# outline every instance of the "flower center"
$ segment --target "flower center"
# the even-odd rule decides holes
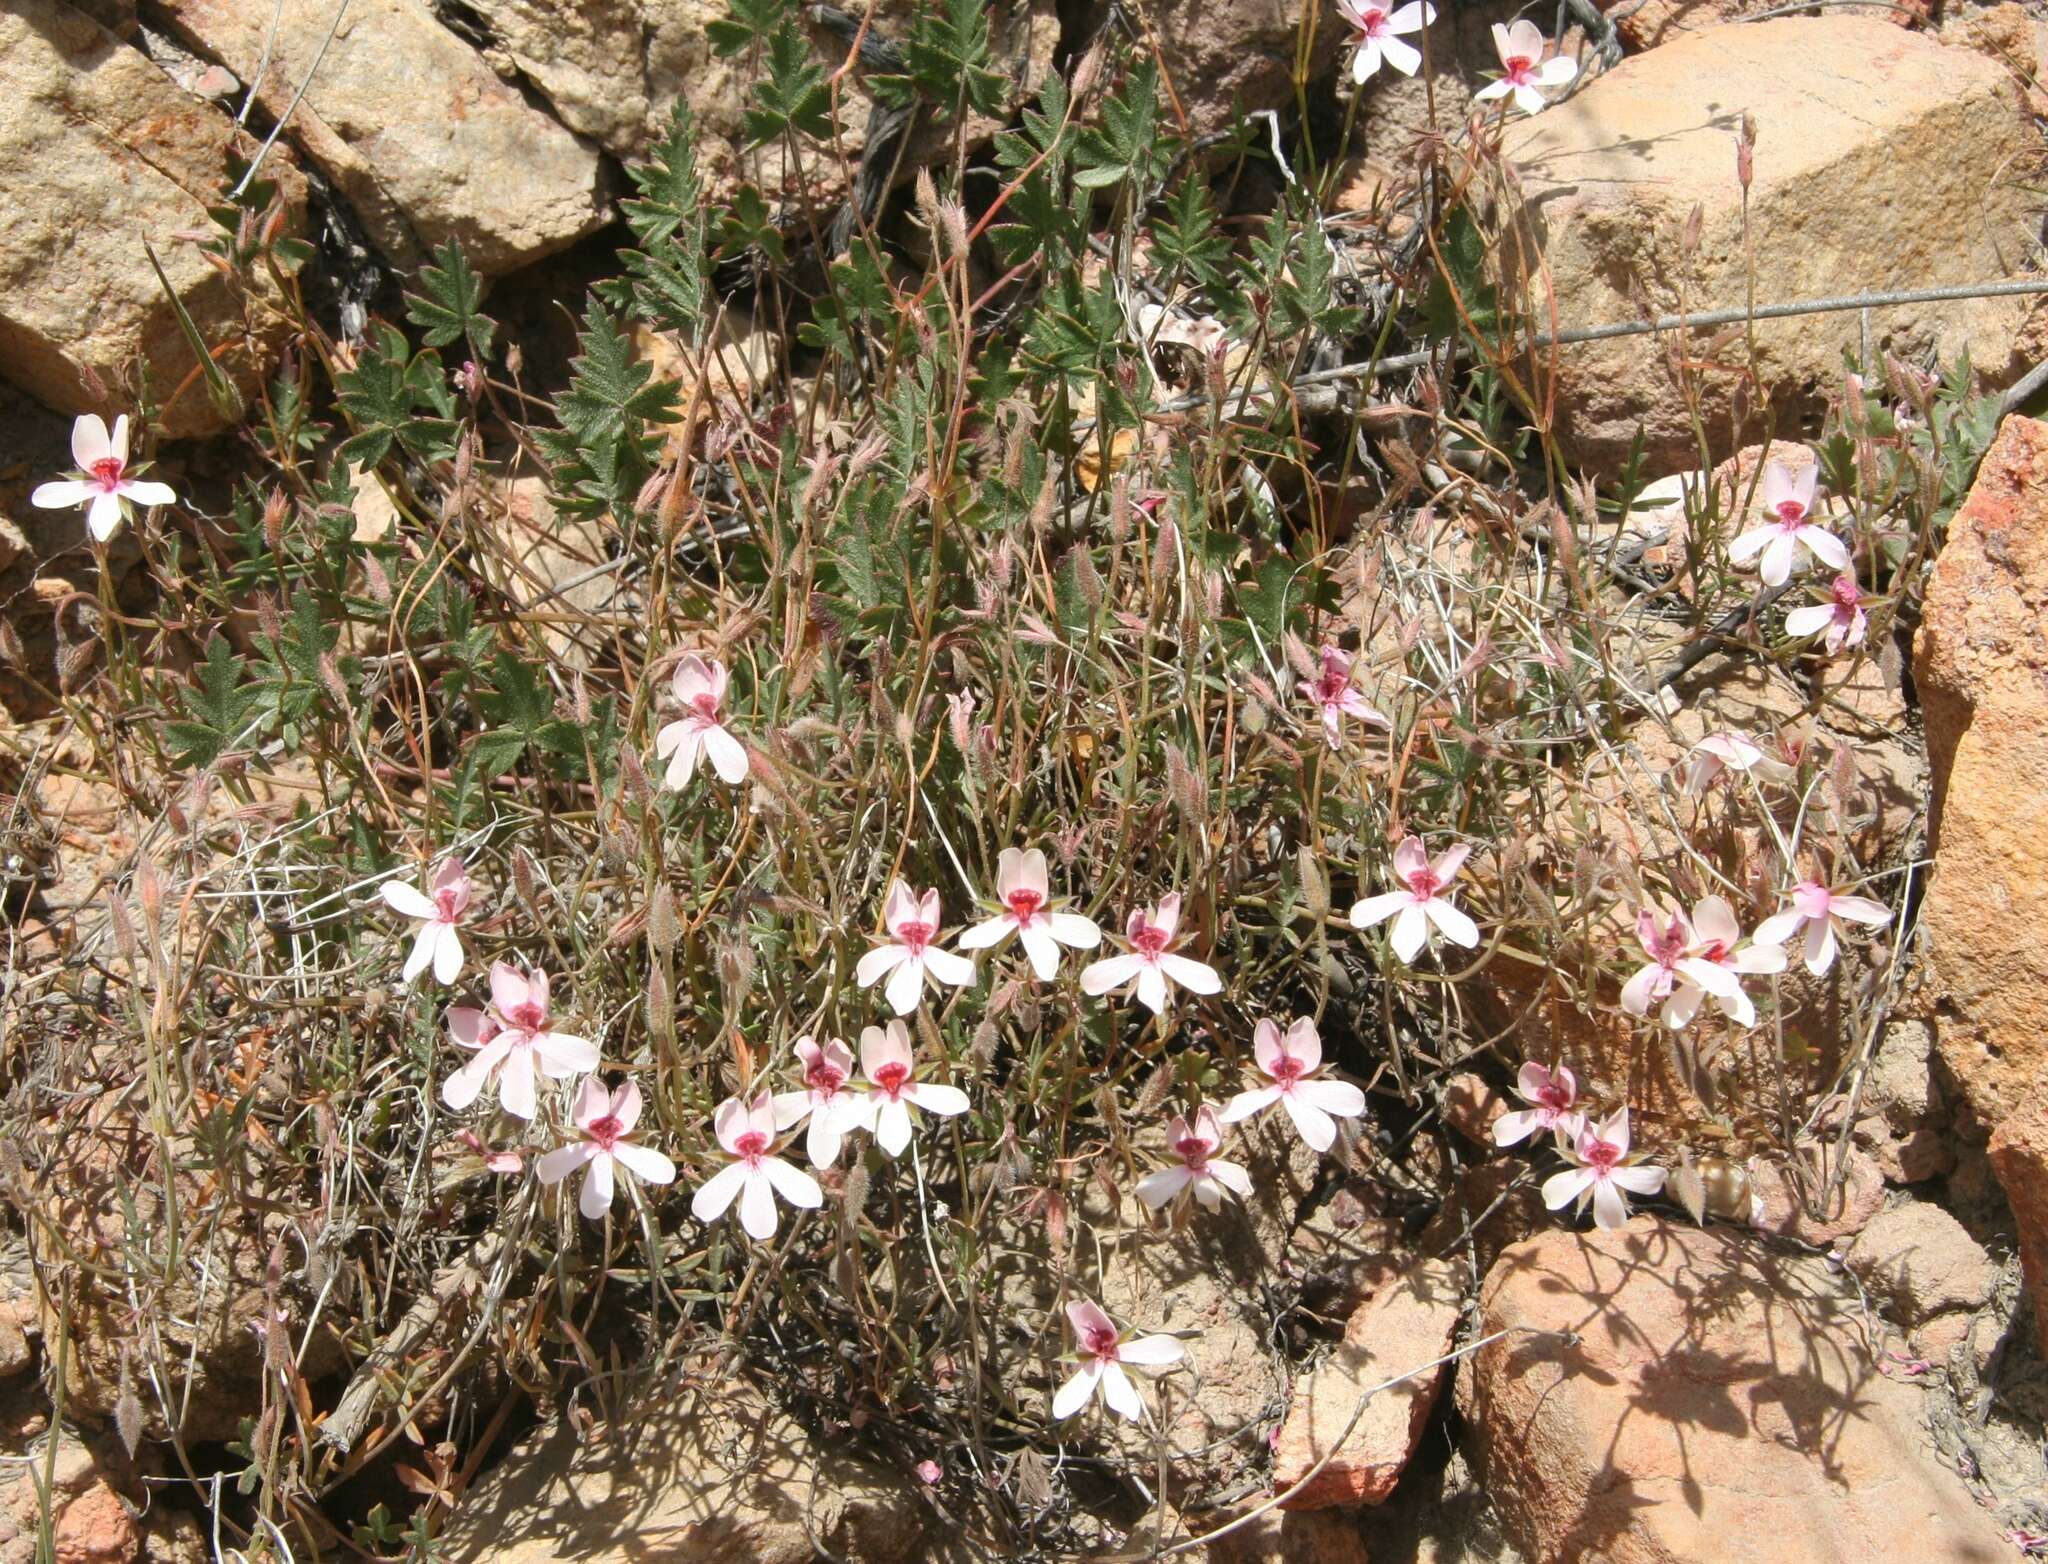
[[[1667,967],[1673,966],[1686,952],[1687,942],[1684,930],[1675,922],[1655,932],[1652,939],[1650,953],[1658,964]]]
[[[1619,1147],[1613,1143],[1595,1139],[1580,1148],[1580,1156],[1583,1163],[1604,1178],[1620,1163],[1622,1153]]]
[[[1796,530],[1804,521],[1806,514],[1806,506],[1798,499],[1788,499],[1779,502],[1774,508],[1781,526],[1787,530]]]
[[[1006,904],[1020,926],[1029,924],[1046,901],[1046,897],[1034,888],[1017,888],[1009,894]]]
[[[830,1098],[844,1085],[847,1078],[846,1072],[826,1059],[820,1058],[807,1069],[805,1079],[808,1087],[822,1097]]]
[[[1423,867],[1418,869],[1408,877],[1407,884],[1413,895],[1419,900],[1429,900],[1442,888],[1443,882],[1430,867]]]
[[[434,900],[440,921],[452,923],[458,920],[462,909],[455,888],[443,888],[435,891]]]
[[[1093,1326],[1086,1332],[1083,1343],[1086,1353],[1107,1363],[1117,1361],[1119,1342],[1115,1329],[1105,1326]]]
[[[608,1114],[587,1126],[586,1135],[608,1153],[624,1135],[624,1126],[618,1118]]]
[[[1512,56],[1503,61],[1506,77],[1510,83],[1517,86],[1528,85],[1531,80],[1534,61],[1529,58],[1520,56]]]
[[[512,1027],[531,1032],[544,1029],[547,1019],[547,1011],[541,1006],[530,999],[511,1006],[505,1013],[505,1019]]]
[[[1538,1091],[1537,1100],[1543,1107],[1554,1113],[1563,1113],[1571,1108],[1575,1095],[1560,1083],[1553,1081]]]
[[[1198,1174],[1206,1172],[1211,1145],[1207,1139],[1199,1135],[1190,1134],[1176,1141],[1173,1149],[1188,1169]]]
[[[1129,936],[1134,951],[1149,959],[1155,959],[1164,952],[1170,938],[1166,930],[1154,924],[1142,924]]]
[[[901,944],[914,955],[921,954],[929,943],[935,931],[932,925],[918,920],[906,920],[897,926],[896,935]]]
[[[733,1147],[735,1158],[751,1165],[757,1164],[767,1151],[772,1142],[768,1134],[759,1130],[749,1129],[736,1137]]]
[[[124,463],[118,457],[108,456],[93,462],[88,470],[91,477],[102,489],[111,492],[117,488],[123,476]]]
[[[880,1066],[873,1074],[872,1078],[877,1087],[886,1095],[893,1098],[899,1095],[908,1082],[911,1074],[910,1066],[898,1061],[891,1061]]]
[[[718,698],[709,691],[700,691],[691,697],[690,704],[696,715],[708,722],[716,722],[718,715]]]
[[[1290,1086],[1305,1076],[1307,1072],[1303,1060],[1284,1052],[1275,1062],[1270,1073],[1275,1081],[1284,1086]]]
[[[1831,589],[1838,615],[1847,612],[1852,613],[1860,607],[1860,592],[1855,582],[1845,576],[1836,578]]]
[[[1725,942],[1714,940],[1703,945],[1696,953],[1700,959],[1713,963],[1720,964],[1726,959],[1730,948]]]
[[[1388,15],[1385,11],[1374,8],[1368,8],[1361,14],[1360,27],[1367,38],[1378,38],[1386,34]]]

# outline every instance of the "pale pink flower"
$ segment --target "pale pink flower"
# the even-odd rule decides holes
[[[1740,982],[1741,975],[1782,971],[1786,963],[1783,952],[1770,945],[1744,944],[1733,909],[1724,898],[1711,894],[1697,903],[1690,919],[1675,908],[1662,924],[1647,908],[1638,913],[1638,939],[1651,961],[1630,978],[1620,994],[1623,1008],[1633,1015],[1646,1016],[1652,1004],[1661,1002],[1660,1019],[1675,1030],[1692,1023],[1704,996],[1711,993],[1723,1013],[1744,1027],[1754,1024],[1755,1010]]]
[[[1169,997],[1169,984],[1176,984],[1199,996],[1221,992],[1222,982],[1214,968],[1173,952],[1169,947],[1174,943],[1182,903],[1178,893],[1169,893],[1152,908],[1134,909],[1128,916],[1125,937],[1129,952],[1101,959],[1084,969],[1079,978],[1083,992],[1098,998],[1135,981],[1136,998],[1156,1014],[1164,1011]]]
[[[939,1484],[943,1475],[943,1469],[937,1461],[928,1458],[919,1462],[915,1468],[920,1480],[929,1486]]]
[[[973,960],[941,949],[934,942],[941,928],[940,898],[936,888],[915,895],[902,881],[892,882],[885,901],[884,920],[892,939],[868,951],[857,964],[855,974],[859,987],[870,988],[888,974],[884,995],[897,1016],[906,1016],[917,1010],[927,977],[936,983],[960,987],[974,982]]]
[[[942,1117],[965,1113],[971,1105],[966,1094],[955,1086],[917,1081],[914,1072],[914,1058],[907,1028],[901,1021],[891,1021],[884,1027],[865,1027],[861,1041],[861,1068],[872,1089],[863,1100],[862,1126],[872,1130],[878,1148],[895,1158],[909,1145],[913,1131],[912,1107]]]
[[[629,1139],[642,1111],[639,1086],[630,1080],[613,1093],[594,1075],[583,1083],[573,1109],[573,1121],[583,1136],[579,1140],[543,1154],[536,1163],[536,1175],[543,1185],[557,1184],[583,1165],[588,1167],[579,1197],[579,1209],[586,1218],[598,1220],[609,1212],[613,1199],[615,1163],[649,1184],[672,1183],[677,1170],[669,1157]]]
[[[1434,5],[1418,0],[1391,11],[1381,0],[1338,0],[1338,10],[1357,34],[1352,65],[1353,80],[1362,84],[1376,73],[1382,60],[1401,74],[1413,76],[1421,65],[1421,53],[1395,35],[1417,33],[1437,19]]]
[[[1411,964],[1431,935],[1431,927],[1457,945],[1469,948],[1477,945],[1480,933],[1470,918],[1450,904],[1444,892],[1470,852],[1464,843],[1452,846],[1431,862],[1419,837],[1406,836],[1394,853],[1394,875],[1405,888],[1360,900],[1350,908],[1349,923],[1362,933],[1391,917],[1395,919],[1390,942],[1398,958]]]
[[[721,661],[707,660],[693,653],[683,657],[674,671],[672,689],[683,715],[660,729],[656,737],[656,759],[667,759],[665,786],[678,790],[688,786],[701,754],[707,755],[720,778],[732,786],[745,780],[750,769],[746,749],[723,724],[721,710],[729,675]]]
[[[854,1058],[846,1042],[830,1038],[822,1048],[807,1036],[796,1039],[793,1048],[803,1067],[804,1089],[774,1095],[773,1102],[776,1132],[781,1134],[808,1118],[806,1152],[813,1168],[826,1168],[835,1162],[845,1133],[867,1124],[872,1112],[861,1090],[849,1084],[854,1070]]]
[[[1604,1229],[1620,1228],[1628,1219],[1628,1193],[1646,1197],[1662,1191],[1666,1177],[1665,1169],[1627,1160],[1630,1146],[1628,1111],[1624,1106],[1597,1126],[1584,1126],[1567,1154],[1575,1165],[1548,1178],[1541,1189],[1547,1208],[1555,1210],[1590,1197],[1596,1225]]]
[[[1684,786],[1688,793],[1702,793],[1725,769],[1748,772],[1764,759],[1764,751],[1744,734],[1730,729],[1707,734],[1693,746]]]
[[[1129,1421],[1137,1422],[1143,1415],[1143,1405],[1122,1364],[1157,1367],[1178,1363],[1185,1354],[1178,1340],[1168,1335],[1150,1335],[1124,1341],[1110,1317],[1097,1305],[1084,1299],[1068,1303],[1066,1311],[1075,1339],[1081,1367],[1059,1387],[1051,1402],[1055,1421],[1077,1414],[1099,1390],[1110,1409]]]
[[[1759,945],[1781,946],[1804,926],[1803,959],[1810,973],[1823,975],[1833,964],[1843,920],[1878,928],[1890,923],[1891,911],[1880,902],[1859,896],[1841,894],[1812,879],[1797,883],[1791,891],[1792,907],[1766,918],[1755,930],[1754,938]]]
[[[473,896],[473,885],[460,858],[448,858],[438,866],[426,892],[392,878],[378,886],[383,900],[399,914],[423,922],[402,970],[402,982],[410,983],[431,964],[435,979],[444,985],[452,983],[463,969],[465,954],[458,929]]]
[[[129,477],[129,421],[126,413],[118,416],[111,436],[99,415],[87,414],[76,418],[72,433],[72,451],[78,473],[76,478],[43,483],[32,494],[31,503],[40,508],[86,507],[88,531],[95,540],[104,544],[119,528],[130,505],[153,506],[176,504],[176,497],[169,485]]]
[[[1280,1102],[1304,1142],[1318,1153],[1328,1152],[1336,1137],[1332,1115],[1349,1118],[1364,1114],[1366,1103],[1361,1089],[1349,1083],[1314,1076],[1323,1061],[1319,1034],[1312,1020],[1302,1016],[1291,1023],[1284,1035],[1274,1021],[1263,1018],[1254,1029],[1254,1051],[1257,1067],[1273,1084],[1240,1093],[1227,1104],[1220,1117],[1223,1124],[1239,1122]]]
[[[548,975],[542,970],[524,974],[507,962],[496,962],[491,969],[491,1011],[455,1006],[446,1013],[451,1036],[458,1045],[475,1051],[474,1057],[443,1081],[442,1100],[450,1109],[463,1110],[475,1101],[490,1078],[496,1074],[498,1099],[505,1111],[525,1120],[535,1116],[535,1069],[552,1079],[565,1079],[597,1068],[600,1058],[598,1047],[581,1037],[553,1030],[550,1024]]]
[[[1179,1161],[1144,1177],[1135,1188],[1139,1198],[1149,1209],[1158,1209],[1191,1189],[1198,1203],[1211,1210],[1219,1207],[1225,1192],[1247,1199],[1253,1191],[1249,1175],[1241,1165],[1214,1157],[1222,1142],[1223,1131],[1213,1107],[1202,1105],[1191,1122],[1179,1114],[1167,1121],[1166,1138],[1169,1149]]]
[[[1576,1139],[1585,1126],[1586,1116],[1580,1106],[1577,1082],[1571,1069],[1561,1065],[1553,1070],[1533,1061],[1524,1063],[1517,1078],[1517,1095],[1532,1106],[1524,1110],[1509,1112],[1494,1122],[1493,1135],[1497,1146],[1506,1147],[1541,1133],[1554,1132],[1569,1140]]]
[[[733,1160],[704,1183],[693,1196],[691,1210],[696,1219],[707,1225],[719,1219],[738,1197],[740,1224],[753,1239],[765,1242],[777,1231],[776,1194],[794,1207],[811,1210],[823,1204],[823,1192],[813,1177],[771,1153],[775,1142],[774,1111],[770,1094],[763,1090],[750,1105],[732,1097],[719,1105],[713,1125],[719,1144]]]
[[[1729,546],[1729,559],[1739,565],[1760,554],[1759,576],[1764,585],[1776,587],[1788,580],[1800,549],[1806,551],[1839,573],[1850,569],[1849,551],[1831,531],[1810,521],[1819,469],[1809,465],[1795,475],[1774,462],[1766,469],[1762,483],[1762,505],[1770,520],[1738,536]]]
[[[1784,622],[1786,631],[1791,636],[1805,638],[1825,631],[1824,646],[1829,656],[1838,656],[1845,646],[1857,646],[1863,642],[1867,627],[1867,615],[1861,606],[1861,592],[1853,575],[1840,574],[1831,582],[1829,602],[1823,604],[1804,606],[1787,611]]]
[[[1560,56],[1544,62],[1545,37],[1534,22],[1520,18],[1510,26],[1492,25],[1492,37],[1504,71],[1501,78],[1480,89],[1474,96],[1478,101],[1490,101],[1513,94],[1515,103],[1525,114],[1538,114],[1547,104],[1542,88],[1556,89],[1570,83],[1578,72],[1575,61]]]
[[[1370,725],[1386,728],[1392,726],[1387,718],[1369,705],[1352,681],[1352,659],[1340,649],[1326,644],[1320,648],[1318,676],[1304,686],[1311,702],[1319,708],[1328,746],[1333,752],[1341,747],[1343,718],[1347,715]]]
[[[1018,937],[1038,978],[1050,982],[1057,973],[1061,944],[1076,949],[1094,949],[1100,944],[1101,933],[1095,922],[1077,913],[1049,910],[1048,862],[1042,850],[1007,848],[1000,855],[997,880],[998,899],[1004,910],[997,916],[972,927],[960,937],[961,949],[980,950],[998,946],[1014,933]]]

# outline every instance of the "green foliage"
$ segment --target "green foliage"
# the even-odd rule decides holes
[[[1086,192],[1062,189],[1074,131],[1063,127],[1069,104],[1067,88],[1056,74],[1045,81],[1037,105],[1022,109],[1023,129],[999,134],[994,149],[1006,182],[1019,185],[1004,208],[1004,218],[990,227],[989,236],[1007,265],[1017,265],[1036,257],[1051,271],[1061,268],[1086,245],[1089,198]]]
[[[785,18],[769,39],[764,77],[753,88],[754,105],[745,111],[743,125],[749,146],[758,146],[788,135],[824,140],[831,135],[830,94],[825,70],[813,57],[807,39],[793,20]]]
[[[197,684],[186,689],[182,696],[186,719],[167,722],[163,729],[169,750],[178,764],[189,767],[210,767],[226,752],[246,746],[254,735],[266,703],[262,687],[244,682],[245,666],[222,636],[215,636],[208,645],[206,659],[199,667]]]
[[[707,317],[706,247],[707,207],[697,167],[698,145],[695,124],[685,101],[679,97],[672,111],[668,135],[653,151],[650,161],[627,169],[638,195],[622,202],[622,213],[638,244],[619,253],[624,275],[600,285],[594,290],[610,308],[660,330],[673,331],[695,341]]]
[[[1121,92],[1102,103],[1102,125],[1082,131],[1077,142],[1074,184],[1084,190],[1102,189],[1129,180],[1143,192],[1164,167],[1171,150],[1160,143],[1157,133],[1158,93],[1156,69],[1148,58],[1131,72]]]
[[[419,276],[424,292],[405,294],[408,321],[423,328],[423,345],[438,349],[460,341],[466,343],[475,362],[481,364],[490,360],[497,323],[479,310],[484,283],[470,268],[458,242],[451,237],[435,252],[436,264],[424,265]]]
[[[871,86],[880,100],[902,106],[916,93],[926,98],[946,118],[964,109],[994,116],[1004,107],[1006,77],[995,68],[989,30],[989,9],[984,0],[940,0],[921,10],[912,18],[904,45],[905,70],[902,75],[872,77]]]
[[[470,759],[479,776],[498,775],[513,765],[529,746],[571,756],[581,754],[581,735],[576,725],[555,715],[554,699],[533,667],[507,650],[496,653],[489,668],[489,685],[475,691],[476,705],[490,726],[471,743]]]
[[[1363,315],[1357,308],[1336,303],[1332,247],[1314,210],[1301,206],[1282,206],[1271,215],[1263,233],[1252,242],[1252,257],[1245,265],[1246,287],[1264,291],[1272,301],[1270,332],[1281,342],[1310,331],[1334,338],[1344,338],[1357,330]]]
[[[730,58],[764,42],[782,26],[786,18],[786,0],[729,0],[729,17],[711,21],[706,26],[706,35],[718,56]]]
[[[649,426],[673,423],[680,417],[676,387],[654,380],[651,365],[633,360],[630,344],[601,302],[592,301],[579,340],[582,353],[571,361],[572,383],[554,406],[560,429],[536,432],[536,441],[556,465],[556,481],[566,507],[582,513],[631,514],[638,491],[651,475],[661,439]]]
[[[1170,290],[1184,275],[1206,289],[1221,286],[1231,247],[1218,230],[1218,217],[1204,178],[1192,176],[1183,179],[1167,199],[1165,213],[1152,222],[1152,253],[1167,270],[1160,286]]]
[[[1446,341],[1464,332],[1466,317],[1483,342],[1490,344],[1502,328],[1498,291],[1487,276],[1485,239],[1469,210],[1461,206],[1450,211],[1439,240],[1444,269],[1432,278],[1423,306],[1424,326],[1431,341]]]
[[[417,460],[443,459],[453,455],[455,404],[437,353],[427,348],[414,356],[403,333],[390,324],[380,324],[361,346],[355,367],[336,375],[336,398],[356,431],[341,447],[341,459],[366,467],[380,463],[396,447]]]

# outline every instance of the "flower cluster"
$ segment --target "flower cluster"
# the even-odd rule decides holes
[[[1585,1108],[1574,1072],[1561,1064],[1553,1068],[1531,1061],[1521,1066],[1516,1091],[1529,1108],[1503,1115],[1494,1125],[1494,1140],[1503,1148],[1547,1133],[1569,1166],[1546,1179],[1541,1193],[1547,1207],[1555,1211],[1569,1205],[1582,1212],[1590,1202],[1597,1227],[1617,1228],[1628,1219],[1628,1195],[1649,1197],[1663,1190],[1667,1171],[1630,1155],[1631,1139],[1627,1107],[1621,1107],[1596,1124]]]

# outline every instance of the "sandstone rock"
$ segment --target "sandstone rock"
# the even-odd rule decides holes
[[[745,57],[720,57],[712,49],[705,27],[731,14],[724,0],[476,0],[474,10],[493,33],[493,56],[532,85],[567,126],[624,160],[639,159],[668,133],[673,102],[685,91],[700,134],[700,165],[714,198],[722,198],[744,181],[756,182],[773,196],[821,205],[844,196],[836,154],[807,155],[801,179],[779,144],[748,151],[743,124],[762,67]],[[1037,95],[1059,40],[1059,23],[1050,0],[1006,1],[991,8],[991,38],[999,68],[1017,84],[1014,102]],[[841,147],[855,160],[863,149],[873,101],[864,89],[865,72],[856,69],[842,80],[838,98]],[[901,43],[915,6],[907,0],[881,0],[870,16],[871,36]],[[821,64],[835,72],[848,55],[849,41],[821,29],[814,49]],[[997,125],[976,116],[968,140],[985,141]],[[849,6],[855,18],[870,14],[867,6]]]
[[[1349,1320],[1343,1342],[1295,1391],[1276,1449],[1274,1483],[1277,1489],[1291,1489],[1328,1455],[1330,1460],[1285,1507],[1305,1510],[1340,1505],[1380,1503],[1392,1492],[1436,1401],[1447,1369],[1442,1364],[1374,1395],[1347,1438],[1346,1432],[1363,1394],[1388,1379],[1431,1362],[1448,1351],[1461,1311],[1460,1269],[1446,1261],[1426,1261]]]
[[[2038,1350],[2048,1353],[2048,1072],[2043,1073],[2020,1106],[2010,1112],[1994,1132],[1989,1147],[1989,1160],[2010,1201],[2017,1226],[2026,1292],[2032,1302]]]
[[[1808,1143],[1802,1146],[1802,1175],[1796,1178],[1782,1160],[1773,1156],[1759,1156],[1750,1163],[1750,1186],[1759,1206],[1756,1228],[1817,1247],[1828,1247],[1856,1234],[1880,1211],[1886,1194],[1883,1174],[1875,1159],[1852,1143],[1846,1154],[1848,1165],[1838,1187],[1831,1184],[1837,1158],[1832,1143],[1824,1148]]]
[[[220,109],[184,95],[153,63],[61,0],[17,0],[0,10],[0,280],[0,375],[62,412],[107,411],[91,387],[93,377],[119,398],[132,360],[141,360],[158,397],[168,399],[196,364],[142,247],[148,242],[207,342],[230,345],[219,362],[247,389],[270,367],[284,340],[284,321],[257,307],[249,331],[225,281],[177,234],[207,228],[237,130]],[[173,437],[212,432],[223,420],[197,386],[166,406],[163,426]],[[296,209],[305,185],[286,159],[275,154],[266,168]]]
[[[2032,816],[2048,793],[2048,423],[2013,416],[2004,423],[1934,565],[1914,657],[1934,786],[1932,825],[1936,863],[1921,912],[1930,971],[1942,994],[1935,1041],[1949,1072],[1980,1119],[1993,1126],[2022,1100],[2022,1088],[2048,1066],[2048,946],[2012,935],[2048,916],[2048,838],[2013,825]]]
[[[55,1564],[135,1564],[142,1539],[134,1514],[102,1473],[90,1449],[67,1436],[60,1441],[50,1482],[52,1539],[55,1545]],[[31,1564],[36,1558],[40,1507],[35,1481],[24,1471],[9,1490],[6,1517],[0,1517],[0,1527],[12,1526],[12,1537],[0,1536],[0,1559],[7,1564]],[[30,1452],[40,1477],[44,1450]]]
[[[1179,132],[1174,105],[1186,116],[1185,133],[1199,135],[1225,129],[1236,115],[1291,104],[1303,9],[1291,0],[1152,0],[1145,14],[1163,66],[1162,99],[1172,90],[1161,120]],[[1327,21],[1311,42],[1310,78],[1334,60],[1343,38],[1338,28]]]
[[[1368,1556],[1363,1536],[1355,1523],[1347,1516],[1275,1509],[1266,1511],[1242,1528],[1209,1544],[1194,1556],[1208,1564],[1367,1564]],[[1205,1517],[1204,1532],[1222,1524],[1227,1517]]]
[[[162,12],[181,42],[254,84],[264,114],[279,116],[311,71],[311,84],[293,112],[289,134],[345,195],[374,242],[393,260],[409,267],[449,237],[460,241],[472,265],[484,275],[499,275],[569,244],[606,222],[599,154],[498,79],[470,47],[442,26],[425,0],[353,0],[316,73],[311,69],[336,15],[328,0],[283,0],[271,49],[272,6],[245,6],[237,0],[168,0]],[[254,74],[266,57],[270,65],[259,83]]]
[[[1558,321],[1572,328],[1639,318],[1642,293],[1659,312],[1679,308],[1679,234],[1696,204],[1704,210],[1699,247],[1684,275],[1683,307],[1697,312],[1743,305],[1748,276],[1732,130],[1745,110],[1760,127],[1749,209],[1759,303],[2003,278],[2021,261],[2030,208],[2023,171],[2037,155],[2001,65],[1876,20],[1833,13],[1817,18],[1788,17],[1682,36],[1607,73],[1560,107],[1510,126],[1504,150],[1519,172],[1520,204],[1501,251],[1511,291],[1520,296],[1544,267]],[[1698,452],[1687,401],[1672,374],[1672,342],[1648,335],[1564,348],[1555,354],[1559,427],[1578,461],[1603,472],[1619,467],[1640,426],[1653,472],[1670,470]],[[1995,384],[2012,371],[2028,301],[1999,299],[1875,311],[1868,327],[1873,345],[1905,356],[1932,350],[1951,361],[1966,347],[1977,370]],[[1858,339],[1857,316],[1831,313],[1758,324],[1756,369],[1780,420],[1814,412],[1841,379],[1843,347]],[[1710,440],[1730,443],[1736,373],[1703,370],[1701,409]],[[1695,350],[1712,334],[1692,333]]]
[[[1951,1473],[1926,1460],[1919,1391],[1884,1378],[1862,1354],[1854,1293],[1818,1259],[1778,1257],[1726,1229],[1693,1230],[1638,1216],[1624,1230],[1545,1233],[1502,1254],[1482,1293],[1481,1333],[1517,1326],[1578,1333],[1579,1343],[1511,1336],[1475,1354],[1460,1394],[1486,1481],[1518,1546],[1534,1559],[1598,1559],[1604,1564],[1815,1564],[1896,1554],[1908,1516],[1915,1564],[1998,1558],[2000,1531]]]
[[[958,1535],[932,1523],[910,1480],[852,1455],[826,1448],[744,1382],[729,1381],[719,1388],[685,1393],[657,1411],[587,1438],[561,1420],[529,1437],[479,1480],[444,1535],[444,1555],[458,1564],[546,1564],[571,1557],[585,1564],[619,1564],[657,1558],[689,1559],[692,1564],[812,1564],[821,1552],[852,1564],[906,1564],[919,1559],[964,1564],[969,1555]]]
[[[2048,1336],[2048,1215],[2041,1191],[2040,1082],[2048,1078],[2048,948],[2013,933],[2048,917],[2048,839],[2013,824],[2033,817],[2048,789],[2048,424],[2017,416],[2006,419],[1934,565],[1914,657],[1933,777],[1932,831],[1936,864],[1920,914],[1930,975],[1937,990],[1936,1047],[1967,1105],[1999,1138],[1993,1164],[2020,1221],[2022,1256],[2044,1341]]]
[[[1918,1325],[1943,1311],[1978,1308],[1988,1300],[1997,1271],[1988,1253],[1950,1213],[1927,1201],[1907,1200],[1880,1213],[1868,1223],[1847,1252],[1847,1265],[1873,1292],[1891,1302],[1907,1325]]]
[[[1445,1122],[1474,1144],[1492,1151],[1492,1125],[1510,1110],[1510,1104],[1503,1094],[1477,1074],[1466,1072],[1454,1076],[1445,1084],[1442,1107]]]

